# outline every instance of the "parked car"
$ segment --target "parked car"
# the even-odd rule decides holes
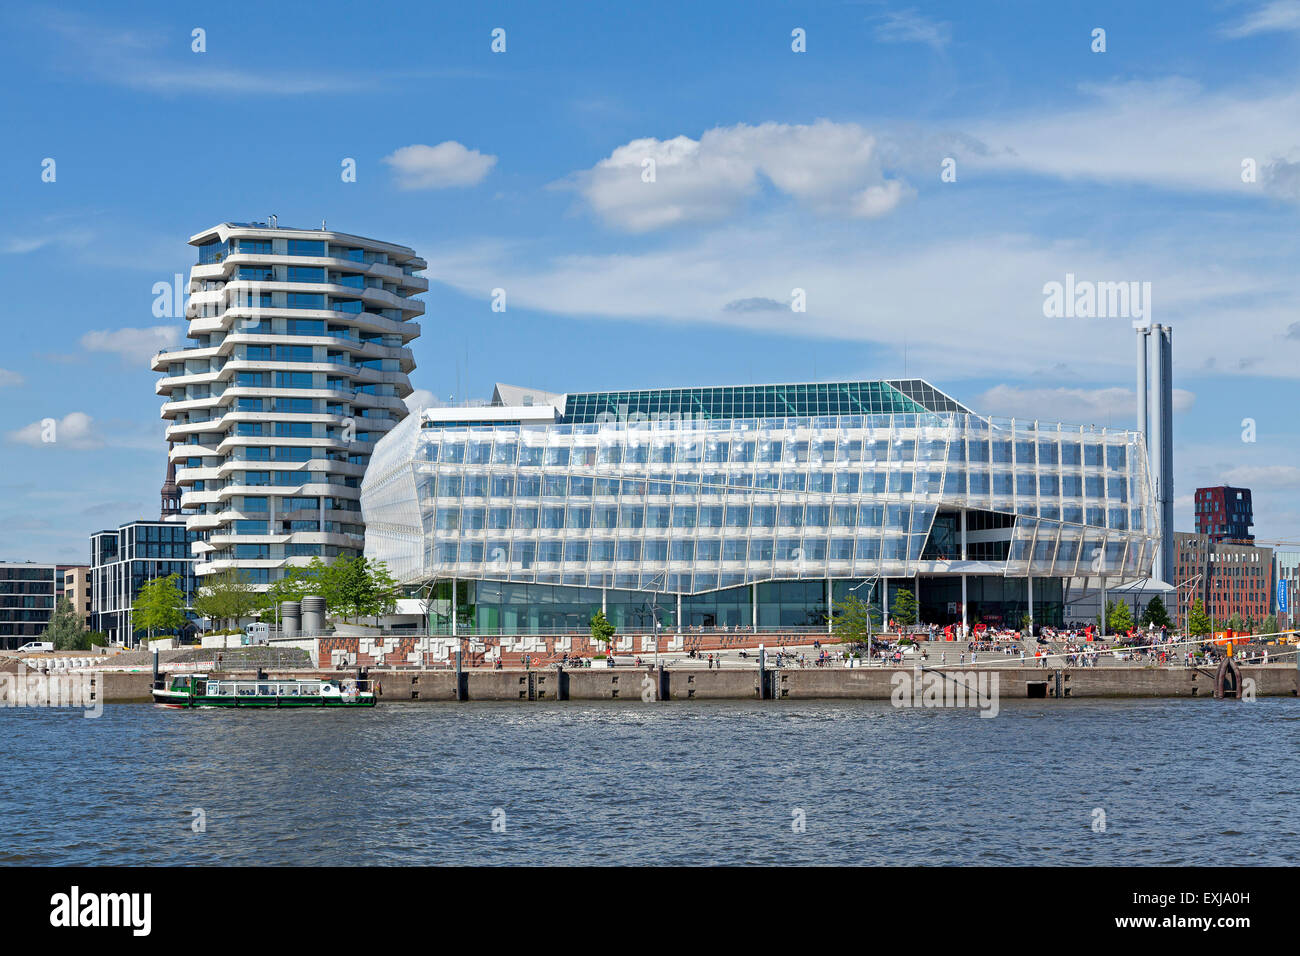
[[[31,653],[54,652],[54,647],[53,642],[43,641],[33,641],[25,644],[18,649],[18,653]]]

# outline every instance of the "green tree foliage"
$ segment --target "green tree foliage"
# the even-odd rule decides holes
[[[1108,601],[1106,607],[1106,620],[1108,633],[1115,634],[1122,634],[1135,627],[1131,611],[1127,603]]]
[[[151,640],[156,631],[178,631],[186,626],[187,620],[184,609],[186,599],[177,584],[180,575],[174,573],[169,575],[152,579],[142,586],[133,604],[133,625],[136,630],[145,630]]]
[[[1153,624],[1155,628],[1166,627],[1172,627],[1172,623],[1169,617],[1167,609],[1161,597],[1157,595],[1148,603],[1139,620],[1139,624],[1144,627]]]
[[[905,626],[917,623],[918,613],[918,606],[913,591],[903,589],[896,592],[894,602],[890,609],[890,613],[895,622]]]
[[[1193,604],[1188,615],[1188,633],[1194,636],[1201,636],[1209,634],[1212,629],[1212,623],[1206,613],[1202,600],[1196,599]]]
[[[71,602],[66,598],[60,598],[51,619],[44,632],[42,639],[53,643],[55,650],[88,650],[90,646],[88,633],[81,618],[75,611]]]
[[[304,596],[315,595],[324,599],[329,617],[349,621],[393,613],[401,590],[384,562],[372,562],[363,556],[350,557],[340,556],[328,564],[315,557],[306,567],[291,567],[258,598],[263,617],[273,614],[277,604],[282,601],[301,601]]]
[[[871,633],[872,612],[869,605],[851,593],[842,601],[834,606],[832,621],[833,632],[845,643],[866,643]]]
[[[236,569],[228,569],[206,579],[194,599],[194,608],[197,613],[216,622],[237,624],[240,619],[251,614],[261,603],[260,595],[256,592],[247,575]]]
[[[283,576],[272,583],[266,591],[260,594],[259,605],[263,618],[274,617],[277,606],[285,601],[300,602],[304,595],[316,593],[315,588],[319,579],[314,568],[323,567],[317,557],[309,567],[292,566],[284,570]]]
[[[589,621],[591,638],[595,641],[601,643],[607,643],[611,641],[617,629],[606,617],[604,611],[596,611]]]
[[[371,562],[362,555],[351,559],[339,558],[329,565],[323,579],[334,596],[333,611],[346,620],[380,616],[394,611],[399,590],[397,583],[382,562]]]

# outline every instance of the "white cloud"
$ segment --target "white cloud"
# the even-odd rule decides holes
[[[1128,423],[1136,420],[1136,405],[1135,390],[1119,387],[1094,388],[1056,387],[1026,387],[1003,384],[989,389],[970,403],[975,411],[988,415],[1058,420],[1081,424],[1103,423],[1112,418]],[[1182,389],[1173,389],[1173,406],[1176,413],[1186,412],[1194,404],[1195,394]]]
[[[94,236],[88,229],[72,229],[36,235],[10,236],[0,242],[0,251],[6,254],[23,255],[53,246],[68,248],[83,248],[93,240]]]
[[[456,141],[446,141],[435,146],[417,144],[401,147],[381,160],[395,169],[399,187],[405,189],[433,189],[475,185],[484,179],[497,161],[497,156],[483,154],[476,150],[471,150]]]
[[[716,324],[768,333],[873,343],[900,351],[906,341],[912,370],[938,381],[986,377],[990,368],[1008,376],[1033,376],[1059,361],[1068,360],[1076,377],[1058,381],[1067,388],[1130,381],[1135,345],[1130,321],[1123,319],[1044,319],[1042,286],[1071,274],[1094,281],[1151,281],[1154,321],[1174,324],[1180,368],[1193,369],[1201,356],[1217,356],[1223,373],[1296,379],[1300,344],[1283,339],[1300,308],[1300,296],[1285,265],[1270,268],[1238,258],[1223,259],[1223,248],[1172,235],[1136,245],[1099,248],[1084,242],[1053,242],[1034,235],[975,234],[923,243],[900,237],[901,225],[877,236],[849,222],[837,229],[800,231],[793,215],[743,227],[723,227],[664,247],[628,252],[555,254],[548,245],[519,243],[451,244],[444,239],[415,244],[426,252],[430,274],[485,301],[494,287],[509,288],[511,305],[571,317]],[[807,313],[792,313],[788,307],[795,287],[807,291]],[[1250,328],[1250,335],[1224,337],[1224,328]]]
[[[145,328],[127,328],[86,332],[80,339],[81,346],[90,351],[116,353],[125,360],[133,362],[147,362],[158,351],[176,346],[182,335],[178,326],[156,326]]]
[[[1235,25],[1223,28],[1220,33],[1231,38],[1243,38],[1265,33],[1278,32],[1300,32],[1300,0],[1272,0],[1247,15]]]
[[[1300,467],[1285,465],[1246,465],[1229,468],[1221,472],[1220,483],[1241,487],[1256,488],[1282,488],[1292,492],[1300,485]]]
[[[576,187],[594,212],[609,225],[635,233],[685,223],[717,220],[730,216],[759,191],[764,178],[778,191],[825,213],[845,211],[856,217],[873,218],[889,213],[912,192],[903,182],[884,178],[879,140],[855,123],[837,123],[822,119],[808,125],[765,124],[718,127],[704,132],[698,141],[682,135],[668,140],[641,137],[615,149],[609,157],[572,177]],[[643,181],[647,160],[654,160],[654,181]]]
[[[0,368],[0,387],[9,386],[18,386],[24,384],[25,380],[24,376],[17,372],[11,370]]]
[[[1071,109],[1056,109],[1014,119],[969,123],[969,131],[987,147],[966,152],[966,162],[975,167],[1018,170],[1070,179],[1143,184],[1160,188],[1255,195],[1267,194],[1259,183],[1242,183],[1242,160],[1253,158],[1260,169],[1294,153],[1298,145],[1293,131],[1300,126],[1300,92],[1294,85],[1256,86],[1237,91],[1207,92],[1194,82],[1176,77],[1157,81],[1120,83],[1083,87],[1091,100]]]
[[[434,394],[430,390],[424,389],[415,389],[412,393],[405,398],[404,401],[409,411],[413,413],[417,413],[425,408],[435,404],[436,400]]]
[[[104,443],[94,428],[92,417],[83,412],[72,412],[59,419],[43,419],[8,433],[8,439],[12,442],[38,447],[50,446],[77,449],[92,449],[102,447]]]
[[[178,48],[172,35],[162,29],[123,29],[75,13],[42,11],[36,21],[59,40],[59,67],[89,76],[100,82],[170,96],[193,94],[285,96],[382,91],[413,78],[481,76],[477,71],[454,69],[385,71],[320,68],[316,62],[266,68],[253,56],[253,67],[227,63],[209,64],[206,56],[196,56],[189,51],[190,37]]]
[[[952,31],[950,22],[932,20],[910,9],[902,12],[887,12],[880,17],[874,30],[875,38],[879,41],[889,43],[920,43],[928,45],[937,50],[943,50],[951,40]]]

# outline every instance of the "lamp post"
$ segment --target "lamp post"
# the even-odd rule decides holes
[[[871,659],[872,643],[872,630],[871,613],[870,592],[869,590],[867,604],[867,637],[868,663]],[[879,579],[879,575],[865,579],[857,585],[849,589],[849,594],[853,593],[857,590],[865,585],[872,584]]]

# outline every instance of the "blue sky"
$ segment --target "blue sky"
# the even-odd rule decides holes
[[[137,3],[10,7],[0,14],[5,142],[0,151],[0,269],[6,281],[0,372],[0,558],[84,562],[89,532],[156,512],[165,448],[148,354],[184,336],[181,320],[153,316],[154,286],[193,265],[186,237],[214,223],[279,217],[280,224],[331,228],[410,244],[429,260],[430,287],[412,384],[441,398],[487,397],[497,380],[552,390],[920,376],[983,412],[1131,427],[1134,338],[1128,318],[1045,318],[1043,286],[1073,273],[1081,280],[1151,282],[1153,320],[1174,325],[1177,527],[1190,529],[1193,488],[1226,480],[1254,488],[1259,537],[1300,541],[1300,457],[1293,414],[1300,343],[1296,224],[1300,203],[1300,0],[1198,4],[1038,3],[383,4],[382,9],[327,1],[310,5]],[[57,443],[35,438],[43,418],[62,422]],[[507,312],[490,310],[491,289],[506,289]],[[806,291],[806,312],[788,309],[793,288]],[[493,29],[505,29],[506,52],[491,51]],[[191,50],[193,29],[206,30],[206,51]],[[356,160],[357,181],[342,181],[343,160]],[[792,30],[805,30],[806,52],[792,51]],[[655,160],[655,182],[642,182],[643,160]],[[1254,419],[1256,441],[1242,441],[1243,419]],[[55,160],[55,181],[41,181],[44,159]],[[1105,52],[1093,52],[1095,28],[1105,29]],[[940,180],[946,158],[957,179]]]

